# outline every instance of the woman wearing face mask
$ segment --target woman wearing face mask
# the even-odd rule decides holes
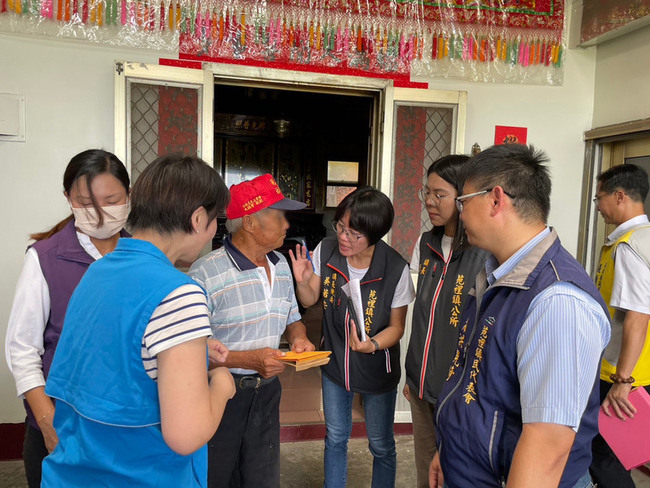
[[[417,273],[418,284],[416,301],[413,310],[412,329],[405,363],[406,379],[404,394],[411,404],[413,426],[417,481],[417,488],[428,488],[428,469],[436,450],[433,411],[443,384],[447,377],[462,326],[458,321],[469,290],[473,287],[475,277],[484,266],[487,256],[486,252],[468,245],[464,233],[454,199],[462,188],[461,169],[469,157],[461,155],[449,155],[436,161],[428,168],[426,185],[419,192],[420,199],[424,202],[433,229],[420,235],[415,245],[411,261],[411,271]]]
[[[63,180],[64,194],[73,213],[48,231],[31,235],[36,242],[28,248],[17,286],[9,321],[5,347],[8,365],[15,379],[18,395],[23,397],[27,415],[23,457],[29,488],[40,487],[42,460],[59,442],[52,424],[55,407],[53,401],[44,393],[44,386],[61,331],[70,296],[91,263],[114,250],[119,237],[128,235],[122,230],[128,215],[129,176],[124,166],[116,156],[103,150],[87,150],[73,157],[66,168]]]
[[[323,404],[326,426],[324,466],[326,488],[344,488],[347,480],[347,446],[352,426],[352,400],[355,392],[362,395],[369,446],[374,458],[373,465],[372,488],[395,487],[396,455],[393,428],[397,386],[401,375],[399,342],[404,332],[407,307],[415,295],[406,260],[380,239],[391,229],[394,215],[393,205],[385,194],[370,187],[362,187],[347,195],[337,208],[333,225],[337,238],[323,240],[313,252],[313,267],[307,256],[305,246],[297,246],[295,255],[290,252],[297,287],[296,294],[303,306],[309,307],[323,297],[323,327],[321,343],[322,349],[332,351],[330,363],[322,367]],[[361,340],[352,321],[343,286],[355,278],[359,280],[363,318],[359,318],[366,335],[365,340]]]

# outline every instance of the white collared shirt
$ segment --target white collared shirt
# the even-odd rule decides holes
[[[25,254],[23,267],[19,276],[9,319],[5,345],[5,352],[7,363],[16,383],[17,394],[21,396],[26,392],[34,388],[45,385],[41,357],[44,352],[44,333],[50,313],[50,300],[49,289],[41,268],[38,254],[34,248],[29,248]],[[76,232],[77,239],[82,247],[90,256],[96,260],[103,257],[86,234]]]
[[[609,306],[625,312],[634,311],[650,315],[650,269],[642,258],[626,243],[620,243],[616,250],[614,282]],[[643,214],[628,220],[617,227],[607,238],[607,245],[612,244],[624,234],[634,227],[649,222],[647,216]]]

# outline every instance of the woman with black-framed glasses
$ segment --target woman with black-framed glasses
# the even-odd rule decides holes
[[[401,377],[399,343],[404,332],[407,307],[415,295],[407,264],[400,254],[381,240],[392,226],[394,215],[393,205],[385,194],[370,187],[361,187],[348,195],[337,208],[333,225],[337,237],[323,240],[315,249],[310,264],[305,246],[297,246],[295,253],[290,252],[297,285],[296,295],[306,308],[323,298],[323,326],[321,349],[332,351],[330,363],[322,367],[323,405],[327,430],[324,457],[325,487],[345,487],[347,474],[347,445],[352,426],[352,401],[355,392],[362,395],[369,446],[374,458],[372,488],[395,487],[396,457],[393,428],[397,386]],[[357,333],[352,309],[342,286],[359,279],[362,308],[359,320],[362,331]]]
[[[461,197],[456,198],[462,186],[460,172],[469,157],[460,155],[450,155],[437,160],[428,168],[426,185],[418,191],[433,228],[419,237],[414,248],[410,266],[412,272],[417,273],[418,285],[406,362],[406,382],[404,393],[411,406],[418,488],[428,487],[428,469],[436,451],[433,411],[443,384],[454,361],[453,357],[462,327],[460,316],[467,294],[474,284],[474,278],[485,263],[487,253],[467,244],[458,209]]]

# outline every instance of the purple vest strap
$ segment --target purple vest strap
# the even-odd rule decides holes
[[[42,358],[42,366],[45,379],[47,378],[57,344],[61,333],[68,304],[72,294],[89,266],[95,261],[82,247],[77,237],[74,220],[72,220],[60,231],[49,238],[35,243],[32,246],[38,254],[40,266],[47,284],[50,297],[50,312],[44,333],[44,352]],[[24,403],[30,425],[38,429],[37,423],[26,401]],[[129,236],[127,232],[121,231],[121,237]]]

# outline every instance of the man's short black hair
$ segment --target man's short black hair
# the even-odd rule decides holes
[[[334,220],[338,221],[344,216],[346,212],[350,212],[349,225],[350,228],[365,235],[368,239],[370,246],[376,244],[390,229],[392,225],[394,217],[394,208],[389,198],[380,191],[368,186],[362,186],[349,194],[341,201],[336,210]]]
[[[544,152],[535,150],[533,146],[529,146],[517,144],[505,144],[490,147],[469,160],[463,170],[463,179],[465,184],[470,183],[479,191],[490,189],[496,186],[500,186],[511,196],[514,207],[520,217],[526,222],[540,221],[546,224],[550,210],[551,181],[548,168],[544,164],[548,162],[548,158]]]
[[[193,232],[191,218],[194,211],[201,207],[205,208],[210,222],[223,212],[230,199],[229,191],[218,173],[198,157],[172,154],[157,159],[145,168],[133,187],[131,194],[131,210],[128,220],[129,229],[133,232],[149,229],[168,236],[178,230],[187,233]]]
[[[634,201],[644,203],[649,190],[648,173],[639,166],[632,164],[621,164],[613,167],[598,175],[597,180],[600,184],[601,191],[608,193],[612,193],[620,189],[624,191]]]

